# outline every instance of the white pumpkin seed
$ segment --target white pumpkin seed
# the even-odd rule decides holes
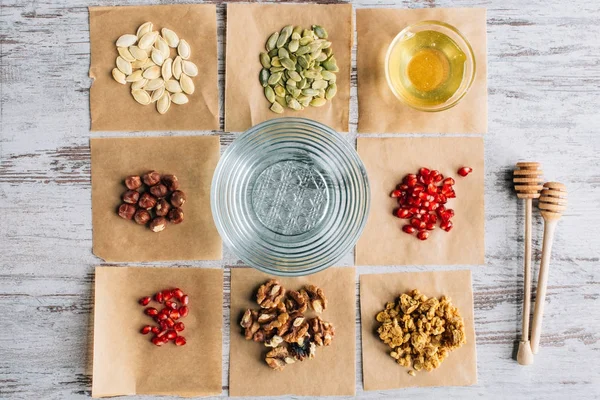
[[[146,51],[141,49],[137,46],[130,46],[128,49],[131,55],[137,60],[144,61],[148,59],[148,55]]]
[[[117,49],[120,56],[124,59],[129,62],[132,62],[136,60],[134,56],[129,52],[128,48],[124,47],[118,47]]]
[[[146,61],[136,60],[130,64],[132,64],[132,69],[137,69],[142,68]]]
[[[148,68],[144,70],[143,75],[144,78],[149,79],[155,79],[159,77],[161,73],[161,68],[155,65],[153,66]]]
[[[158,49],[154,48],[153,49],[151,55],[152,60],[156,65],[161,66],[163,65],[164,59],[162,54]]]
[[[189,58],[191,54],[191,49],[188,43],[183,39],[181,39],[177,47],[177,50],[180,57],[185,60],[189,59]]]
[[[116,42],[116,46],[119,47],[128,47],[133,45],[137,42],[138,38],[136,35],[128,34],[126,34],[119,37]]]
[[[180,56],[178,56],[174,59],[172,67],[173,78],[174,77],[179,80],[182,73],[182,61],[183,61]]]
[[[150,22],[145,22],[138,28],[136,34],[138,38],[140,38],[145,34],[152,31],[153,27],[153,24]]]
[[[148,58],[143,64],[141,68],[144,70],[148,69],[152,67],[156,66],[156,65],[151,58]]]
[[[171,104],[171,100],[170,96],[166,91],[159,99],[157,102],[157,111],[161,114],[165,114],[168,110],[169,109]]]
[[[180,84],[183,91],[184,92],[188,94],[193,94],[195,90],[195,87],[193,82],[191,78],[185,74],[181,74],[180,80]]]
[[[197,67],[193,62],[189,61],[183,61],[182,64],[182,72],[191,77],[193,77],[197,76],[198,72],[198,68]]]
[[[158,89],[162,87],[164,87],[164,80],[161,78],[155,78],[157,79],[152,79],[144,86],[144,90],[151,91],[157,90]]]
[[[126,75],[130,75],[132,72],[132,68],[131,63],[127,61],[120,56],[118,56],[116,60],[116,65],[117,67],[122,73]]]
[[[112,73],[112,75],[115,81],[122,84],[126,84],[126,78],[124,74],[117,68],[113,68]]]
[[[156,101],[162,97],[165,91],[165,89],[164,87],[160,87],[159,89],[153,91],[152,94],[151,98],[151,102],[155,102]]]
[[[143,105],[146,105],[150,104],[151,98],[149,94],[144,90],[132,90],[131,94],[137,102]]]
[[[181,93],[175,93],[171,95],[171,99],[172,103],[179,105],[182,105],[188,103],[189,101],[188,97],[185,94]]]
[[[161,74],[163,79],[166,81],[170,80],[172,76],[172,65],[173,61],[171,58],[167,58],[163,63],[161,70]]]
[[[129,82],[136,82],[140,80],[144,79],[142,75],[142,71],[140,70],[135,70],[131,75],[127,76],[126,81]]]
[[[182,89],[180,83],[176,80],[170,79],[172,80],[166,80],[165,82],[165,86],[166,90],[172,93],[178,93],[182,91]]]
[[[138,46],[139,48],[143,50],[148,49],[152,46],[153,46],[158,36],[158,32],[156,31],[152,31],[143,35],[139,41]]]
[[[163,57],[163,59],[169,58],[170,54],[170,48],[165,40],[159,35],[154,45],[155,48],[160,51]]]
[[[179,42],[179,38],[175,32],[167,28],[163,28],[161,31],[163,37],[169,46],[169,47],[174,48],[178,47]]]
[[[131,86],[131,90],[135,90],[142,89],[148,82],[148,80],[144,78],[140,80],[132,83]]]

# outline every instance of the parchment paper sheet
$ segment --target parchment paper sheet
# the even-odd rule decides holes
[[[323,289],[328,300],[328,307],[321,315],[323,320],[331,322],[335,328],[335,336],[331,345],[318,347],[315,358],[289,365],[282,371],[271,370],[264,361],[267,348],[262,344],[245,340],[239,322],[244,311],[249,308],[258,309],[255,298],[257,288],[271,277],[253,269],[245,268],[232,268],[231,273],[231,306],[230,371],[229,384],[231,396],[275,396],[288,394],[302,396],[355,395],[355,267],[333,268],[306,277],[290,278],[277,278],[287,289],[298,290],[307,284],[314,284]],[[305,315],[310,318],[316,314],[312,310]]]
[[[473,309],[473,299],[470,270],[461,271],[412,272],[402,273],[366,274],[360,276],[360,297],[362,336],[363,380],[365,390],[377,390],[392,389],[416,386],[464,386],[477,384],[477,361]],[[376,314],[383,309],[387,302],[396,301],[399,295],[413,289],[418,289],[424,294],[430,297],[445,295],[450,297],[464,319],[467,343],[451,353],[438,368],[430,372],[418,372],[414,378],[408,374],[409,369],[398,364],[389,355],[391,348],[380,340],[377,334],[378,323],[375,318]]]
[[[487,133],[487,66],[486,9],[451,8],[391,9],[357,9],[357,33],[358,49],[357,58],[359,115],[358,132],[363,133],[389,132],[406,133]],[[476,67],[476,76],[472,86],[466,96],[453,108],[440,112],[424,112],[413,109],[400,102],[388,87],[385,75],[385,55],[390,44],[399,32],[407,26],[423,20],[438,20],[454,26],[462,33],[472,46],[475,55]]]
[[[91,139],[93,250],[95,255],[110,262],[173,260],[213,260],[222,258],[222,243],[213,221],[210,204],[210,191],[212,176],[218,162],[220,153],[219,136],[187,136],[182,137],[110,138]],[[180,188],[186,193],[187,201],[183,206],[184,220],[180,225],[169,224],[163,232],[156,233],[131,221],[120,218],[117,213],[122,193],[127,190],[124,184],[125,177],[134,174],[142,174],[152,169],[176,175],[180,182]]]
[[[90,34],[91,62],[89,74],[94,80],[90,91],[91,131],[184,130],[219,130],[219,110],[217,68],[216,8],[214,4],[200,5],[186,4],[181,5],[131,6],[109,7],[90,7]],[[130,94],[130,84],[122,85],[113,80],[111,73],[118,55],[115,43],[122,34],[135,34],[139,26],[146,21],[153,22],[155,31],[165,27],[173,30],[190,44],[191,50],[190,60],[198,66],[198,76],[194,77],[195,91],[189,98],[189,103],[184,105],[172,104],[166,115],[160,115],[156,110],[156,103],[144,106],[137,103]],[[171,55],[176,54],[172,48]]]
[[[371,208],[366,227],[356,246],[356,265],[401,265],[484,264],[484,145],[482,137],[456,138],[412,138],[359,138],[357,142],[358,152],[366,167],[370,182],[371,192]],[[456,182],[455,189],[457,197],[448,201],[445,207],[454,209],[456,215],[452,219],[454,226],[450,232],[441,231],[438,223],[436,229],[431,232],[428,240],[420,241],[413,235],[405,234],[401,228],[410,221],[398,218],[392,213],[399,203],[389,196],[406,174],[417,172],[421,167],[439,170],[445,177],[453,177]],[[473,172],[464,178],[457,174],[457,170],[463,166],[473,167]]]
[[[170,268],[96,267],[94,322],[94,349],[92,397],[101,397],[139,394],[174,395],[189,397],[222,394],[222,322],[223,274],[221,269],[191,268]],[[143,313],[144,307],[137,303],[140,298],[164,289],[179,287],[190,296],[190,314],[181,320],[186,326],[182,333],[188,343],[182,347],[175,346],[172,342],[158,348],[150,342],[151,334],[143,335],[138,332],[145,325],[152,325],[153,321]],[[158,303],[152,302],[155,308]]]
[[[284,116],[304,117],[323,123],[337,131],[348,132],[350,85],[351,49],[354,35],[352,9],[350,4],[321,5],[315,4],[233,4],[229,3],[227,8],[226,84],[225,95],[225,131],[243,131],[261,122]],[[269,36],[289,24],[298,25],[308,28],[314,24],[322,25],[327,31],[340,70],[337,74],[338,91],[335,97],[322,107],[308,107],[301,111],[286,110],[283,114],[274,113],[269,109],[270,105],[264,95],[264,91],[258,80],[259,73],[262,67],[259,61],[259,53],[265,50],[265,44]]]

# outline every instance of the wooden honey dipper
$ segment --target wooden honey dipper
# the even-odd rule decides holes
[[[517,355],[517,360],[520,365],[528,365],[533,363],[533,355],[529,340],[529,325],[530,309],[531,287],[531,242],[532,220],[532,200],[540,197],[542,178],[542,172],[539,168],[539,163],[535,162],[519,162],[515,171],[513,180],[515,189],[517,193],[517,198],[525,200],[525,243],[524,266],[524,283],[523,306],[522,329],[522,336]]]
[[[555,228],[565,209],[567,204],[567,191],[565,185],[555,182],[546,182],[543,187],[538,205],[544,220],[544,232],[542,252],[542,257],[540,265],[536,298],[532,325],[531,342],[531,349],[534,355],[538,353],[541,333],[542,318],[544,309],[548,277],[548,271]]]

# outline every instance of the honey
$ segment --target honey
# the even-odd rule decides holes
[[[462,83],[467,57],[455,41],[445,34],[434,30],[426,30],[408,34],[394,46],[390,53],[388,62],[389,68],[389,78],[396,91],[410,104],[420,107],[427,107],[436,106],[444,103],[454,95]]]

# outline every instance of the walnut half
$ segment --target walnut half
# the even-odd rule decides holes
[[[324,321],[319,317],[315,317],[309,321],[310,328],[310,332],[316,345],[321,346],[329,346],[331,343],[335,334],[335,328],[331,323]]]
[[[322,313],[327,307],[327,300],[322,289],[316,286],[312,285],[308,285],[302,293],[308,296],[308,302],[311,307],[314,311],[318,313]]]
[[[275,370],[283,370],[287,364],[295,363],[295,360],[289,353],[286,347],[277,347],[270,351],[266,355],[265,360],[269,367]]]
[[[285,295],[285,290],[281,284],[277,280],[271,279],[266,283],[261,286],[258,290],[256,299],[261,308],[276,308],[282,301]]]

